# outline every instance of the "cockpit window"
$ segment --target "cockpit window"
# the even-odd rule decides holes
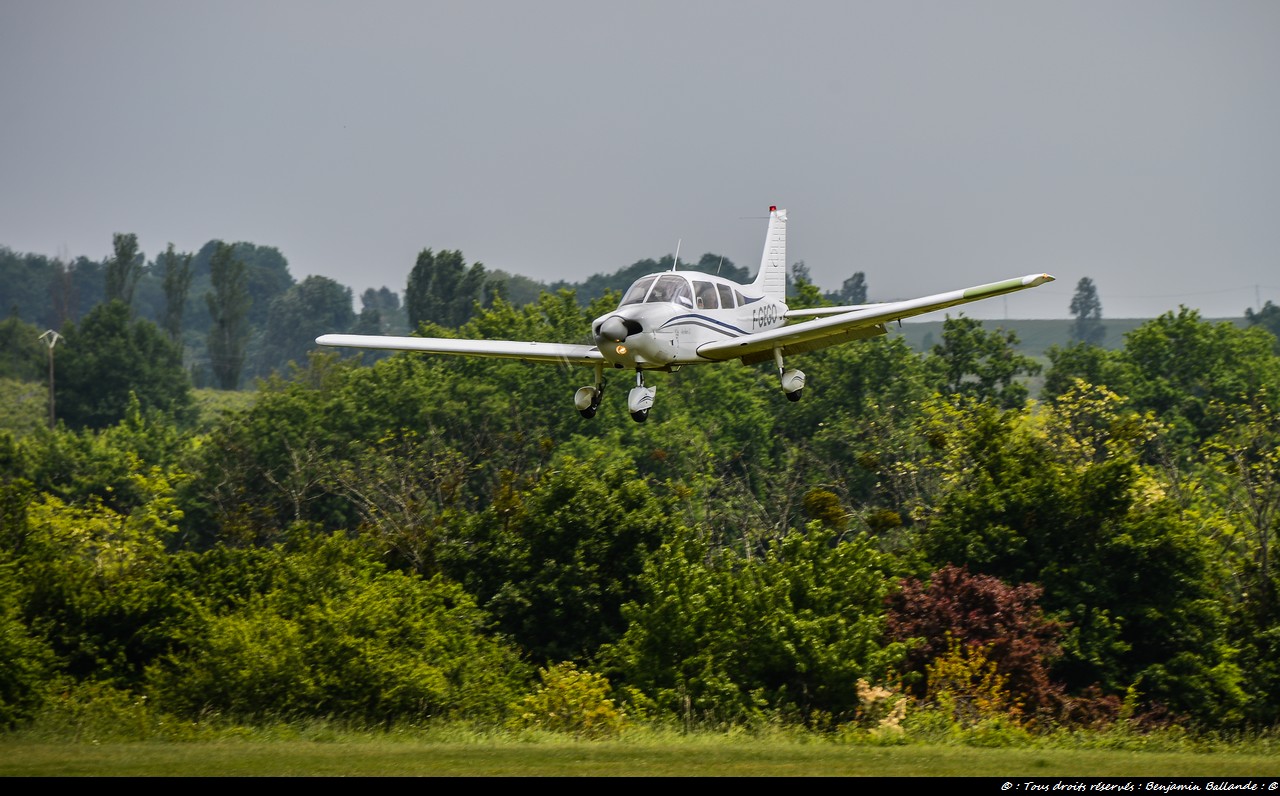
[[[666,302],[677,303],[687,307],[693,308],[692,294],[687,281],[681,276],[667,274],[660,277],[647,299],[647,303]]]
[[[620,303],[620,306],[632,304],[642,303],[649,288],[657,277],[655,276],[647,276],[637,281],[630,287]]]

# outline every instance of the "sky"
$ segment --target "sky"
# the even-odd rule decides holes
[[[135,233],[149,261],[168,247],[193,253],[212,239],[277,247],[297,280],[316,273],[361,292],[385,286],[402,293],[419,251],[460,250],[467,261],[545,282],[574,281],[678,252],[682,262],[713,252],[753,271],[759,266],[770,205],[788,209],[788,262],[804,261],[815,284],[830,291],[862,271],[871,301],[911,298],[1043,271],[1057,278],[1047,286],[949,311],[975,318],[1066,318],[1080,279],[1093,280],[1105,318],[1150,318],[1186,305],[1208,318],[1237,317],[1269,300],[1280,305],[1280,3],[1273,0],[770,0],[502,0],[252,0],[0,0],[0,247],[64,259],[109,257],[115,232]]]

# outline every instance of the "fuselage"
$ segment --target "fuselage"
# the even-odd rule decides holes
[[[782,301],[765,297],[758,288],[696,271],[671,271],[646,276],[636,281],[624,295],[617,309],[598,318],[591,324],[594,340],[603,358],[615,368],[667,370],[682,365],[712,361],[698,355],[700,345],[784,326],[787,307]]]

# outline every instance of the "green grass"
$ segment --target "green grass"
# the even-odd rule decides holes
[[[611,776],[860,777],[1015,777],[1102,778],[1275,777],[1280,774],[1280,759],[1273,754],[1242,752],[1158,752],[1076,749],[996,749],[943,745],[867,746],[818,741],[755,739],[716,736],[641,741],[503,740],[441,741],[388,737],[383,739],[171,742],[63,743],[0,739],[0,777],[117,776],[513,776],[530,777]]]

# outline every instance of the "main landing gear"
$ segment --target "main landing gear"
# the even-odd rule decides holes
[[[775,348],[773,353],[780,379],[781,386],[788,400],[794,402],[799,401],[802,395],[802,391],[805,385],[805,374],[797,369],[785,367],[780,350]]]
[[[645,422],[653,404],[656,388],[645,386],[642,371],[636,370],[636,386],[630,390],[628,397],[628,409],[635,422]],[[603,367],[597,367],[595,386],[583,386],[577,390],[574,397],[575,406],[583,417],[590,419],[597,413],[601,401],[603,385]]]
[[[603,384],[603,365],[597,365],[595,369],[595,386],[583,386],[576,391],[574,399],[575,405],[582,417],[589,419],[594,417],[599,407],[601,401]]]

